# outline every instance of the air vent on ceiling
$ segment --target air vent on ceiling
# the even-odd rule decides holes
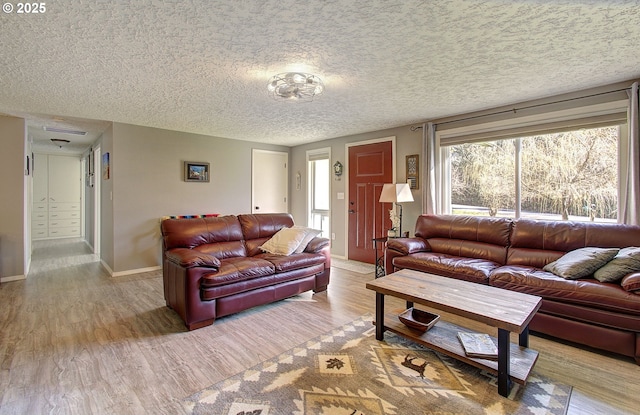
[[[52,127],[44,127],[44,130],[48,132],[59,133],[66,134],[83,136],[87,134],[87,131],[72,130],[60,128]]]

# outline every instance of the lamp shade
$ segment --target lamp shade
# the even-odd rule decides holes
[[[386,203],[393,203],[412,202],[414,201],[409,184],[405,183],[399,184],[384,184],[379,200],[379,202]]]

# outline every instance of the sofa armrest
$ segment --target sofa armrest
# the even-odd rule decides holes
[[[187,248],[176,248],[165,252],[167,260],[185,268],[190,268],[198,266],[201,267],[216,268],[216,269],[220,267],[220,260],[214,256]]]
[[[394,250],[406,255],[413,253],[420,252],[426,252],[431,250],[426,240],[419,238],[391,238],[387,240],[386,248]]]
[[[330,245],[330,243],[329,239],[320,237],[315,237],[308,243],[304,251],[304,252],[313,253],[320,253],[322,250]]]
[[[384,257],[384,263],[385,273],[389,274],[395,271],[393,263],[394,258],[407,255],[418,252],[427,252],[431,250],[427,241],[421,238],[416,237],[412,238],[389,238],[385,246]]]

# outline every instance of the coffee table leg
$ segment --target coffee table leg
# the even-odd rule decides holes
[[[528,348],[529,346],[529,328],[528,326],[520,333],[519,338],[519,344],[520,346]]]
[[[376,340],[383,340],[384,336],[385,327],[384,326],[384,294],[376,293]]]
[[[511,389],[510,370],[510,332],[504,329],[498,329],[498,391],[501,396],[507,397]]]

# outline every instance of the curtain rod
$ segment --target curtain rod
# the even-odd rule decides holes
[[[485,114],[458,119],[438,123],[434,123],[434,125],[442,125],[457,122],[471,120],[490,116],[503,114],[512,112],[515,113],[518,111],[560,103],[573,101],[593,97],[598,96],[630,90],[632,88],[630,87],[609,91],[587,95],[573,98],[569,98],[561,100],[551,102],[525,106],[518,108],[514,108],[506,110],[493,112],[494,113]],[[413,126],[411,131],[415,131]],[[422,128],[421,126],[416,128]]]

